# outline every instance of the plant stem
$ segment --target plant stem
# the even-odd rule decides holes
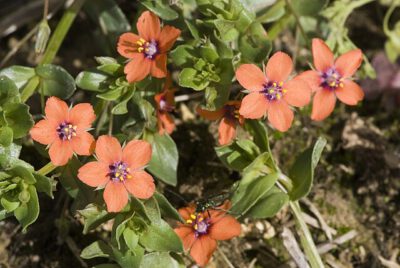
[[[108,135],[112,135],[113,129],[113,115],[112,111],[113,107],[113,103],[110,103],[109,108],[110,112],[109,119],[109,124]]]
[[[40,64],[47,64],[52,62],[60,47],[64,39],[72,24],[80,10],[85,1],[86,0],[75,0],[71,5],[66,11],[57,26],[49,42],[49,44],[43,57],[41,60]]]
[[[75,0],[69,8],[65,12],[63,16],[57,26],[50,40],[46,50],[39,64],[47,64],[52,62],[60,47],[66,35],[78,13],[82,6],[86,0]],[[39,77],[35,76],[35,77],[31,79],[22,91],[21,96],[21,101],[25,102],[33,95],[39,83]]]
[[[48,163],[39,170],[36,172],[42,175],[46,175],[58,167],[54,165],[53,166],[52,162],[50,162]]]
[[[291,0],[287,0],[285,1],[290,11],[293,15],[297,23],[297,26],[301,33],[303,37],[306,42],[305,42],[308,47],[310,44],[308,36],[307,36],[305,31],[300,21],[300,18],[296,12],[293,8],[291,4]]]
[[[324,267],[323,263],[315,245],[310,232],[303,218],[300,207],[298,201],[290,201],[289,204],[294,216],[296,220],[297,226],[300,230],[300,234],[301,243],[304,249],[305,253],[312,268],[319,268]]]

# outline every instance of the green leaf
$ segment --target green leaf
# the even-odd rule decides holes
[[[73,157],[66,165],[60,168],[61,175],[59,178],[60,183],[70,196],[75,199],[76,198],[79,191],[79,187],[78,183],[76,179],[76,175],[78,172],[78,170],[82,165],[79,160],[75,157]]]
[[[296,1],[292,1],[291,3],[292,7],[298,15],[303,16],[317,16],[322,9],[327,5],[328,1],[326,0],[298,0]]]
[[[282,1],[278,1],[264,12],[257,17],[257,21],[262,23],[264,24],[273,22],[279,19],[283,16],[284,16],[286,12],[285,7],[286,4],[285,1],[280,0]]]
[[[252,141],[248,140],[239,140],[227,145],[214,148],[216,152],[221,161],[228,167],[238,171],[242,171],[245,168],[252,163],[252,162],[260,153],[258,148]]]
[[[153,224],[156,224],[160,222],[161,218],[161,214],[160,209],[158,205],[157,200],[153,197],[150,198],[144,201],[144,205],[146,209],[147,214]]]
[[[107,87],[106,82],[108,78],[109,77],[105,74],[98,71],[83,71],[78,74],[75,81],[77,86],[85,90],[102,92],[102,91],[106,90]]]
[[[19,159],[20,152],[22,147],[13,143],[6,147],[1,145],[0,146],[0,166],[4,169],[9,169],[16,166],[22,166],[28,169],[33,171],[33,167],[28,163],[24,161]]]
[[[36,179],[35,178],[32,174],[32,170],[29,169],[23,166],[20,166],[18,165],[9,170],[9,173],[16,177],[19,177],[23,179],[26,184],[34,184],[36,183]]]
[[[180,67],[186,65],[191,64],[195,58],[193,55],[194,53],[194,47],[190,45],[180,45],[175,48],[175,49],[171,51],[169,55],[174,63],[176,65]]]
[[[166,252],[155,252],[153,253],[149,253],[145,255],[144,255],[140,268],[149,268],[147,267],[156,268],[178,268],[179,264]]]
[[[88,246],[82,251],[80,256],[84,259],[90,259],[98,257],[103,257],[108,258],[112,253],[112,248],[102,241],[97,241],[95,242],[94,242]]]
[[[289,196],[285,193],[284,193],[275,186],[265,194],[265,197],[263,197],[246,213],[246,217],[250,217],[254,219],[260,219],[269,218],[275,216],[281,209],[284,206],[289,202]]]
[[[250,26],[249,33],[245,34],[240,37],[239,44],[239,49],[242,54],[242,57],[248,61],[255,62],[263,62],[266,58],[272,49],[272,45],[263,26],[259,23],[255,23]]]
[[[54,199],[53,192],[54,190],[55,192],[57,182],[53,179],[35,172],[33,175],[34,176],[36,180],[36,184],[35,185],[38,192],[43,192],[47,194],[50,198]]]
[[[4,115],[6,123],[13,131],[13,138],[16,139],[26,136],[28,132],[32,127],[34,123],[32,117],[29,112],[29,106],[25,104],[21,103],[8,103],[4,105]]]
[[[38,216],[40,211],[37,193],[35,187],[29,184],[28,189],[27,189],[30,195],[30,199],[27,203],[23,204],[14,211],[14,214],[17,219],[22,226],[23,227],[23,231],[25,231],[28,226],[35,222]]]
[[[15,83],[11,79],[6,76],[0,76],[0,106],[2,106],[7,103],[21,102],[20,101],[19,91]]]
[[[238,29],[237,31],[235,22],[223,19],[215,19],[214,22],[216,29],[219,31],[220,37],[223,41],[228,42],[233,41],[238,38],[239,34]]]
[[[291,200],[297,200],[307,195],[311,189],[313,181],[314,170],[319,160],[323,150],[327,142],[325,138],[320,137],[317,141],[314,146],[309,148],[300,154],[296,159],[289,172],[289,175],[292,180],[293,184],[293,188],[289,195]]]
[[[143,203],[138,199],[133,196],[131,196],[131,202],[130,202],[134,211],[138,213],[141,217],[150,223],[151,220]]]
[[[13,131],[10,127],[4,126],[0,128],[0,144],[6,147],[10,146],[13,140]]]
[[[148,9],[164,20],[174,20],[178,18],[179,14],[169,6],[168,1],[161,1],[163,0],[155,1],[151,1],[147,0],[140,3],[145,6]]]
[[[50,64],[38,65],[35,70],[37,75],[40,77],[40,86],[39,93],[42,89],[45,96],[56,96],[63,99],[66,99],[72,96],[72,95],[76,89],[75,81],[73,77],[62,67]]]
[[[122,98],[118,103],[117,105],[113,107],[112,112],[113,114],[120,115],[128,113],[127,105],[129,101],[133,96],[135,92],[135,90],[131,89],[129,89],[127,93],[124,94]]]
[[[31,78],[35,76],[35,73],[34,68],[16,65],[0,70],[0,76],[5,76],[12,80],[19,89],[23,87]]]
[[[176,145],[174,141],[168,134],[160,135],[156,133],[149,142],[152,144],[152,157],[148,167],[148,170],[164,182],[170,185],[175,186],[177,182],[178,151]]]
[[[125,229],[123,232],[123,236],[125,243],[130,250],[133,252],[137,245],[138,245],[139,237],[133,230],[129,228],[125,228]]]
[[[90,231],[96,228],[101,224],[113,218],[115,215],[109,213],[95,204],[91,203],[86,206],[83,210],[78,210],[78,213],[82,215],[85,218],[84,223],[83,234],[87,234]]]
[[[183,87],[186,87],[191,88],[198,91],[204,90],[208,85],[210,80],[201,78],[198,75],[198,71],[192,68],[185,68],[180,72],[179,77],[179,85]]]
[[[154,198],[157,200],[161,213],[163,217],[170,218],[178,221],[182,221],[183,223],[183,220],[179,213],[178,212],[165,197],[165,196],[157,192],[154,193]]]
[[[256,204],[260,198],[262,198],[274,185],[278,178],[278,173],[273,173],[268,175],[259,177],[249,184],[242,185],[242,180],[240,183],[238,188],[235,193],[241,194],[243,196],[239,200],[235,200],[232,206],[231,211],[238,214],[244,214]]]
[[[154,225],[149,225],[145,231],[140,238],[140,243],[149,251],[167,251],[182,252],[183,248],[181,240],[174,231],[165,221],[161,220],[158,224]]]
[[[269,147],[268,129],[264,123],[258,120],[246,120],[245,123],[245,127],[251,134],[253,138],[254,142],[263,152],[267,152],[270,150]]]
[[[6,195],[2,197],[0,201],[1,202],[1,206],[8,212],[11,212],[18,208],[21,203],[18,199],[13,198],[10,196]]]
[[[1,221],[7,218],[12,216],[12,213],[8,212],[0,207],[0,221]]]

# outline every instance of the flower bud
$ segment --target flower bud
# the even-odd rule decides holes
[[[36,39],[35,47],[35,51],[37,54],[41,54],[45,51],[49,38],[51,31],[49,26],[48,25],[47,20],[43,20],[40,24],[37,32]]]

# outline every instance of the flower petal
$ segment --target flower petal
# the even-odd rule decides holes
[[[69,115],[69,120],[71,124],[75,125],[84,130],[85,130],[91,127],[92,123],[95,121],[96,117],[94,110],[92,105],[88,103],[81,103],[76,105],[70,110]]]
[[[185,250],[189,250],[192,246],[196,239],[195,234],[192,227],[190,226],[189,226],[182,225],[174,229],[174,230],[176,233],[180,238],[182,240],[183,246]]]
[[[274,101],[270,103],[270,106],[268,110],[268,119],[272,126],[278,130],[282,132],[283,132],[287,131],[290,127],[292,123],[294,115],[293,112],[285,101]]]
[[[267,99],[266,99],[264,95],[258,92],[253,92],[244,97],[241,104],[239,111],[240,115],[241,115],[245,118],[256,119],[258,119],[264,116],[267,111],[269,107],[269,103]]]
[[[307,71],[306,71],[298,75],[297,78],[301,79],[307,83],[308,83],[309,87],[311,88],[312,92],[316,92],[320,87],[321,82],[321,78],[318,72],[311,70]]]
[[[181,216],[184,220],[190,219],[190,215],[194,213],[195,211],[195,207],[193,206],[187,206],[189,207],[180,208],[178,211]]]
[[[199,107],[197,107],[196,110],[199,115],[204,118],[210,120],[216,120],[221,119],[224,114],[224,110],[223,108],[213,111],[205,110]]]
[[[67,104],[63,101],[56,97],[51,97],[47,99],[45,109],[45,113],[46,117],[48,120],[52,120],[59,124],[67,120],[68,118],[68,108]]]
[[[141,38],[137,35],[132,33],[123,33],[119,38],[118,44],[117,46],[117,50],[120,55],[126,58],[132,58],[134,54],[138,54],[138,49],[137,51],[138,45],[135,43]]]
[[[95,141],[92,135],[85,131],[80,131],[77,136],[73,137],[71,140],[71,145],[74,152],[78,155],[90,155],[93,153],[95,145]]]
[[[284,95],[283,97],[286,102],[291,105],[297,107],[302,107],[306,105],[310,102],[311,96],[311,89],[307,83],[303,80],[297,77],[293,79],[284,84],[284,87],[287,91]]]
[[[322,39],[314,38],[312,41],[312,50],[314,65],[316,69],[323,72],[330,68],[334,65],[334,56],[331,50]]]
[[[267,81],[267,79],[263,72],[262,72],[260,68],[253,64],[243,64],[239,66],[239,67],[236,71],[236,78],[241,85],[246,89],[252,91],[260,91],[262,90],[264,85]]]
[[[72,157],[73,153],[71,145],[69,141],[63,141],[59,139],[55,139],[55,141],[50,145],[49,154],[51,162],[56,166],[62,166],[68,163],[69,159]]]
[[[215,239],[216,240],[227,240],[240,235],[241,231],[241,226],[239,222],[233,217],[229,215],[226,215],[212,225],[211,226],[209,234],[211,238]]]
[[[155,185],[152,176],[145,171],[136,171],[131,173],[132,177],[132,178],[125,180],[124,183],[126,188],[131,194],[137,198],[143,199],[147,199],[153,196],[155,189]]]
[[[30,131],[30,134],[33,140],[40,143],[45,145],[53,143],[58,137],[56,130],[58,126],[55,122],[56,121],[52,121],[44,119],[36,123]]]
[[[107,206],[107,211],[110,212],[118,212],[122,210],[128,202],[128,194],[125,188],[123,183],[110,181],[106,186],[104,192],[103,197]]]
[[[132,59],[124,68],[124,73],[127,75],[126,78],[129,83],[136,82],[143,80],[150,72],[152,64],[152,60],[148,59],[145,58],[143,53],[137,53],[133,55],[132,54]]]
[[[165,54],[160,54],[156,56],[154,60],[152,60],[151,69],[151,75],[154,77],[158,78],[162,78],[166,77],[167,73],[167,66],[166,68],[167,60],[167,55]]]
[[[192,246],[191,251],[190,249],[190,254],[197,264],[201,266],[205,266],[209,261],[213,253],[216,250],[217,246],[217,241],[211,238],[207,235],[203,235],[196,239]]]
[[[326,89],[322,89],[317,91],[314,97],[313,102],[312,112],[311,116],[312,120],[319,121],[323,120],[324,119],[330,115],[334,109],[336,101],[335,93],[331,91]]]
[[[132,140],[125,146],[123,150],[122,157],[123,161],[132,169],[137,169],[142,168],[146,165],[148,164],[151,159],[152,153],[152,149],[151,145],[147,141],[139,140]]]
[[[292,71],[293,67],[293,63],[291,57],[287,54],[279,51],[274,54],[269,60],[266,66],[266,74],[267,78],[271,81],[278,82],[282,81],[282,82],[286,80]]]
[[[357,70],[360,66],[362,62],[362,51],[359,49],[355,49],[343,54],[335,61],[335,66],[339,73],[345,78],[351,77]]]
[[[81,167],[78,171],[78,178],[84,183],[92,187],[97,187],[105,185],[109,180],[109,179],[107,175],[109,171],[108,165],[104,163],[94,161],[86,164]]]
[[[348,105],[355,105],[364,98],[364,93],[360,86],[354,82],[350,80],[345,80],[344,83],[344,87],[342,88],[338,88],[334,91],[338,99],[344,103]]]
[[[96,143],[96,147],[95,151],[96,155],[99,160],[100,161],[109,165],[122,160],[122,149],[120,144],[118,140],[111,136],[103,135],[98,138],[98,139]]]
[[[235,138],[236,132],[236,125],[232,121],[227,119],[228,118],[223,118],[220,123],[219,126],[218,130],[219,134],[219,141],[220,145],[224,145],[228,144]]]
[[[166,133],[170,134],[174,131],[175,127],[175,124],[173,119],[171,115],[165,112],[159,112],[157,113],[158,119],[159,134],[162,135],[166,132]]]
[[[179,36],[180,36],[181,32],[180,30],[174,27],[167,25],[162,28],[159,38],[159,48],[162,54],[168,51],[169,51]]]
[[[146,11],[142,13],[137,22],[137,26],[138,32],[140,37],[142,37],[147,41],[157,40],[160,34],[160,21],[158,17],[153,13],[149,11]]]

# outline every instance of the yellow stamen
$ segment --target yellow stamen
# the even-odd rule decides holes
[[[283,82],[281,80],[279,83],[279,86],[282,86],[283,84]]]
[[[270,92],[268,93],[272,93],[276,92],[272,89],[268,91]]]
[[[281,99],[281,95],[276,95],[276,97],[278,100]]]
[[[195,231],[196,230],[198,229],[198,225],[196,223],[194,226]]]
[[[283,89],[282,92],[285,93],[287,92],[287,89]]]
[[[137,50],[139,50],[137,51],[141,53],[144,49],[143,47],[139,47]]]
[[[199,217],[198,221],[203,221],[205,219],[203,217]]]
[[[192,214],[190,216],[193,220],[196,219],[196,215]]]
[[[74,131],[72,134],[72,136],[76,136],[77,135]]]
[[[185,223],[192,224],[193,222],[193,221],[189,219],[185,221],[187,222]]]
[[[275,82],[273,82],[273,86],[276,87],[277,85],[277,83]]]
[[[336,82],[331,82],[329,85],[332,87],[334,87],[336,84]]]
[[[116,177],[120,177],[120,173],[118,171],[115,175]]]
[[[342,88],[345,86],[343,85],[345,84],[341,83],[338,85]]]
[[[66,132],[69,132],[69,128],[64,128],[65,133]]]
[[[133,177],[129,174],[128,176],[127,174],[127,178],[130,179]]]
[[[149,48],[145,48],[145,51],[148,52],[149,50]]]

